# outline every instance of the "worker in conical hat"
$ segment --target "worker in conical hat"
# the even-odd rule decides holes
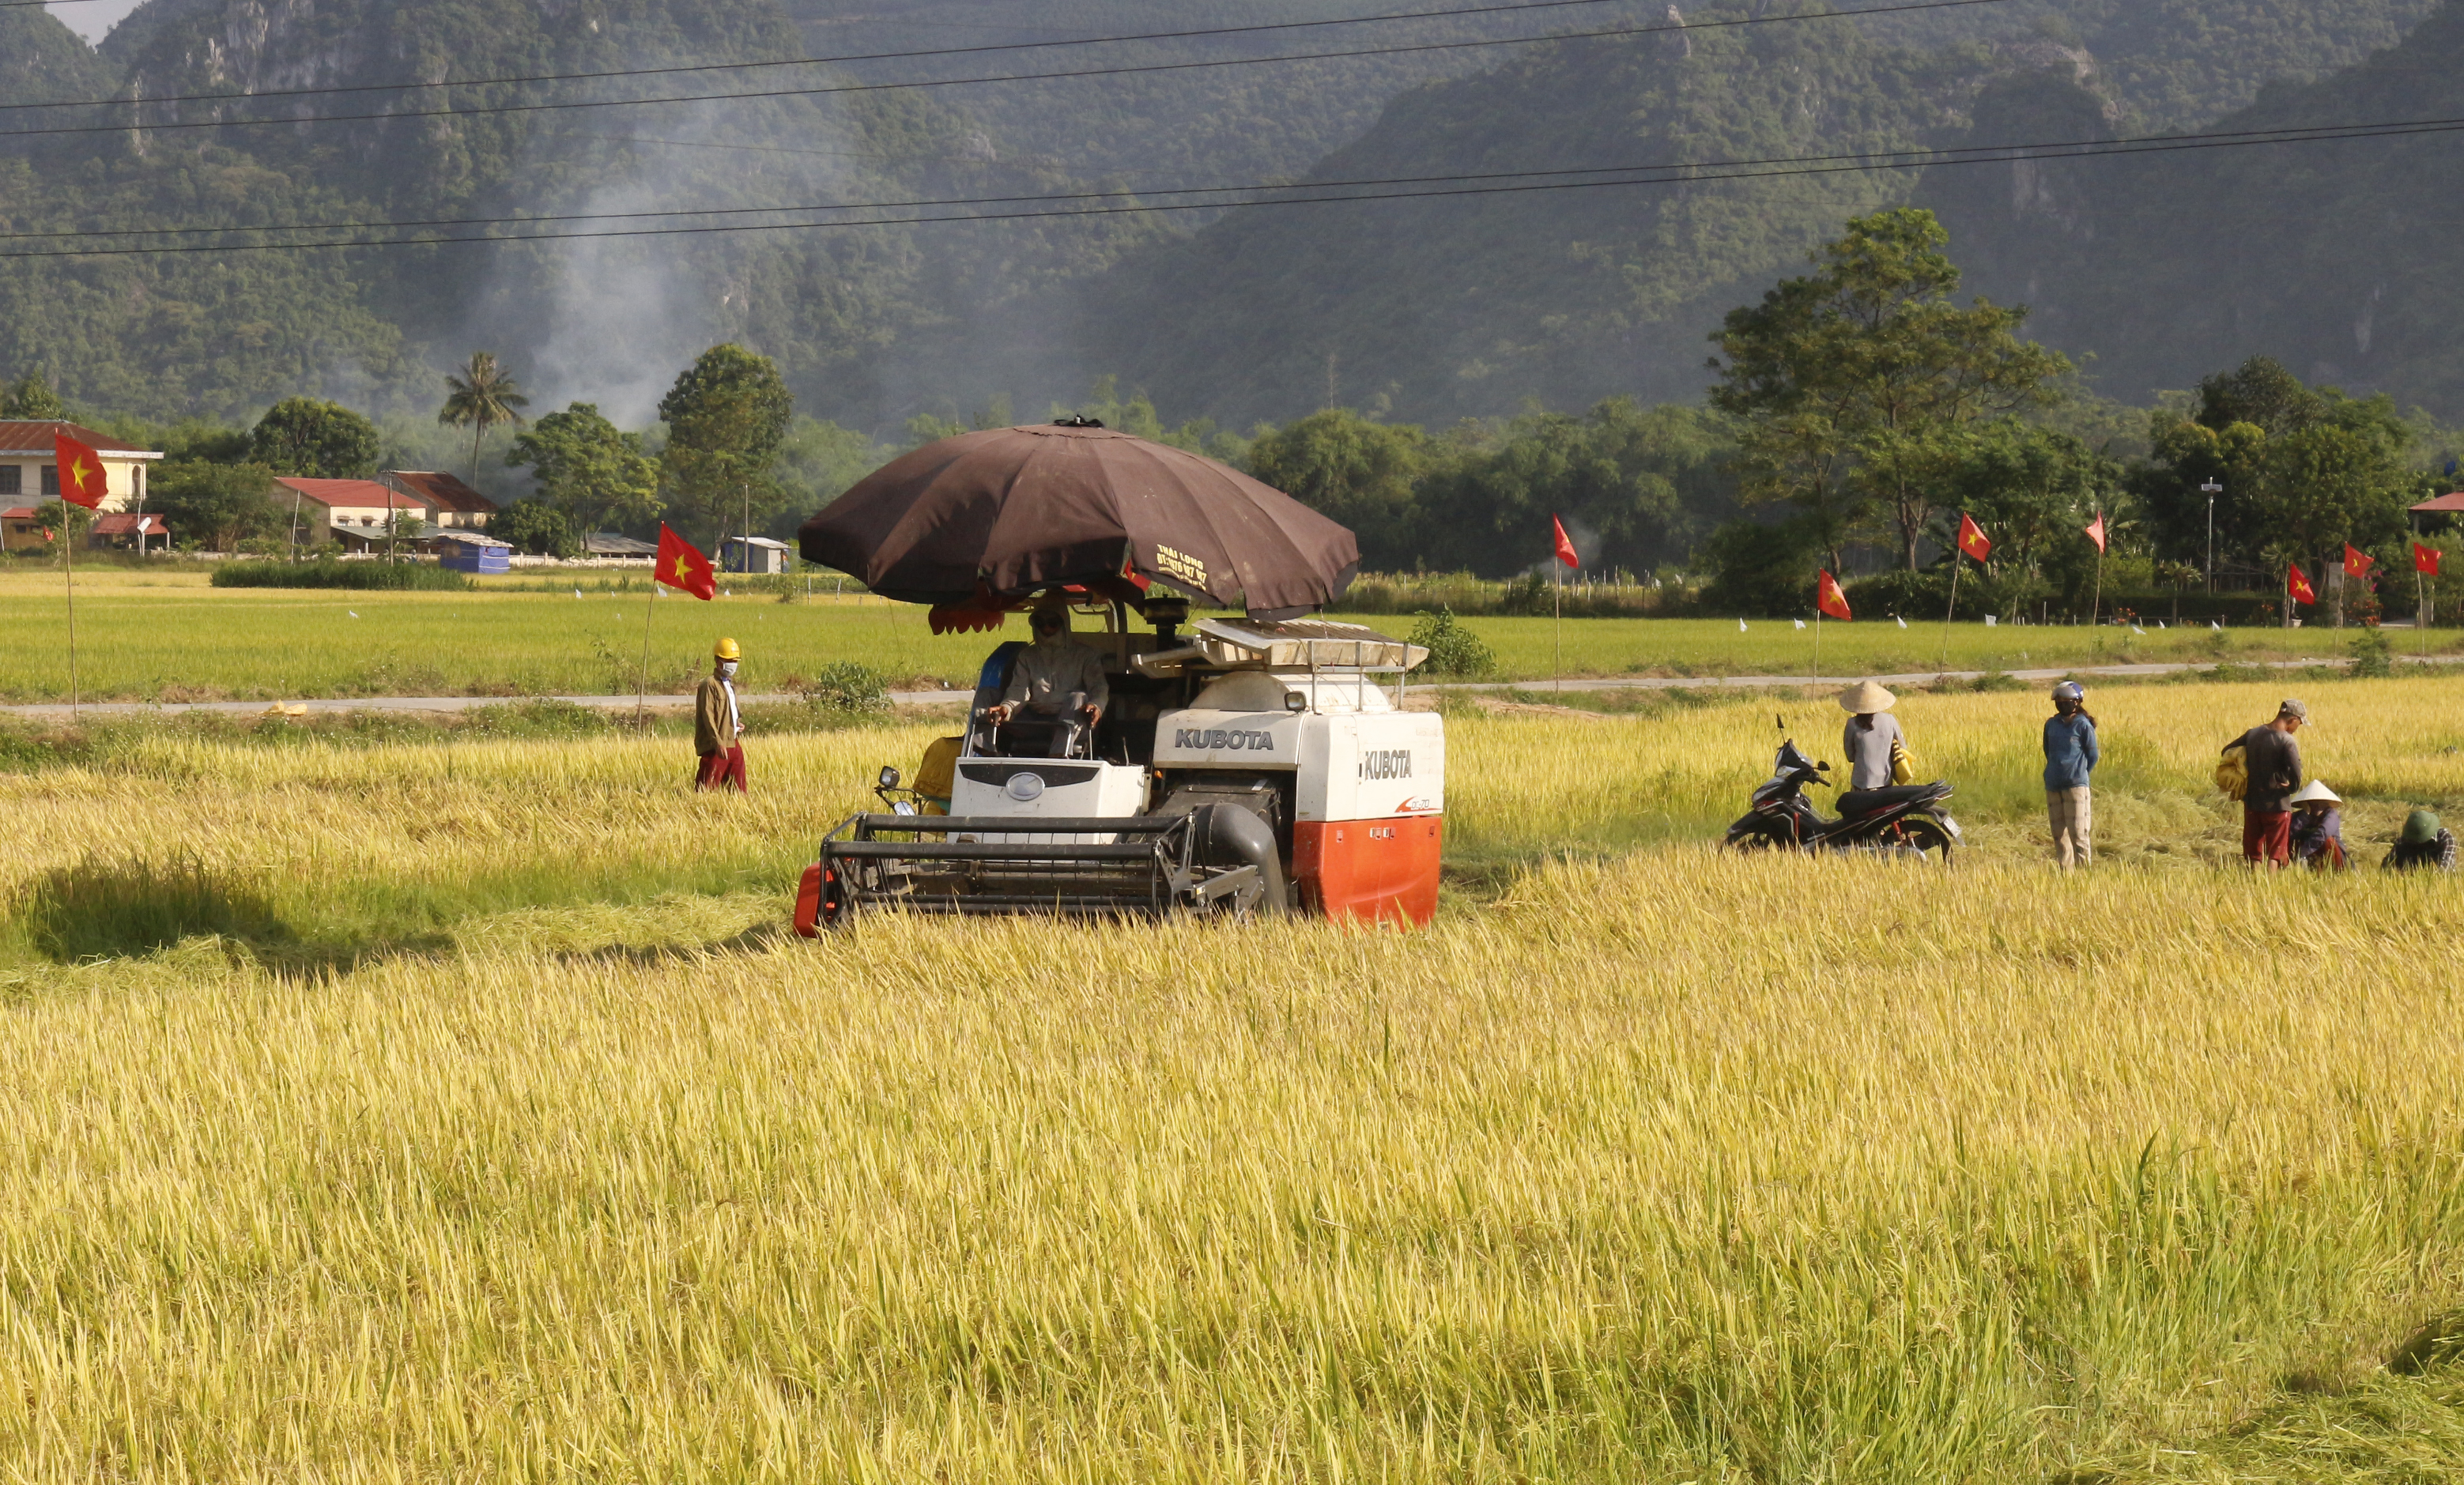
[[[1844,709],[1852,714],[1843,733],[1843,750],[1850,764],[1850,789],[1884,788],[1894,781],[1895,753],[1905,754],[1905,734],[1898,719],[1889,712],[1897,698],[1878,683],[1867,679],[1844,689],[1837,698]]]
[[[698,758],[695,789],[703,791],[732,787],[740,794],[747,791],[746,764],[740,739],[744,730],[735,684],[742,654],[736,639],[723,637],[715,645],[712,674],[701,682],[696,691],[694,746]]]
[[[2343,870],[2347,863],[2341,836],[2341,797],[2321,780],[2313,780],[2286,798],[2293,809],[2289,831],[2289,844],[2292,862],[2317,869]]]

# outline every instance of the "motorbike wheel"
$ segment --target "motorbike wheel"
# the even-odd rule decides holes
[[[1905,820],[1901,826],[1902,847],[1928,863],[1947,865],[1952,861],[1954,841],[1947,829],[1936,820],[1919,818]]]
[[[1739,852],[1764,852],[1776,849],[1787,843],[1776,835],[1762,831],[1751,831],[1730,837],[1725,843],[1727,848]]]

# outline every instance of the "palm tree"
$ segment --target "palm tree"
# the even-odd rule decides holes
[[[475,488],[481,440],[489,427],[501,424],[519,426],[525,420],[518,411],[529,404],[515,378],[500,364],[493,352],[475,352],[458,375],[447,375],[450,392],[438,415],[440,423],[451,426],[472,426],[474,429],[471,483]]]

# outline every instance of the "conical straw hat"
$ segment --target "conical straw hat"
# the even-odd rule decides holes
[[[2321,781],[2314,780],[2289,797],[2289,803],[2301,803],[2320,801],[2342,803],[2341,797]]]
[[[1896,696],[1875,681],[1865,680],[1841,691],[1838,699],[1843,709],[1852,713],[1860,714],[1886,711],[1895,704]]]

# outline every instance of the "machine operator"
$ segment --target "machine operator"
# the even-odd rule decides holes
[[[985,712],[996,725],[1015,717],[1052,724],[1051,756],[1067,756],[1080,729],[1090,734],[1111,698],[1100,654],[1071,639],[1067,610],[1048,603],[1036,609],[1029,620],[1034,642],[1017,654],[1000,701]]]

